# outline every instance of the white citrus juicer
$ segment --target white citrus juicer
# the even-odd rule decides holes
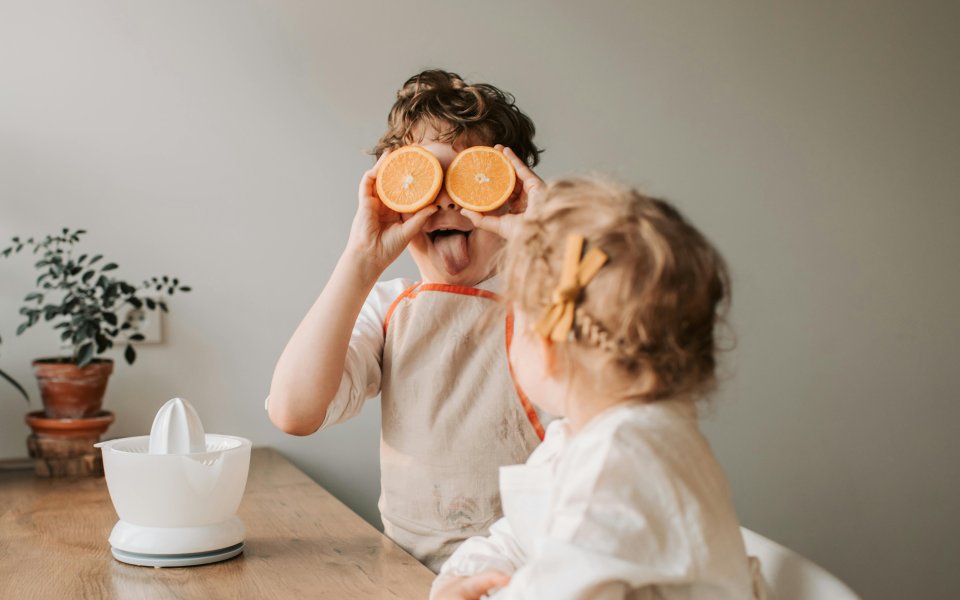
[[[122,562],[138,565],[160,567],[192,566],[225,560],[243,551],[245,528],[236,513],[245,488],[249,466],[251,441],[239,437],[204,433],[202,424],[194,408],[186,400],[175,398],[165,403],[157,413],[149,436],[132,437],[100,442],[107,486],[119,519],[109,536],[113,557]]]

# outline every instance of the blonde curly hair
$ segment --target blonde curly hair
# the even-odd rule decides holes
[[[697,400],[716,387],[716,327],[729,307],[730,287],[725,261],[707,239],[670,204],[604,179],[560,179],[549,184],[543,198],[529,207],[518,234],[508,244],[505,255],[506,297],[514,308],[535,319],[547,307],[559,281],[567,236],[577,233],[585,238],[584,248],[599,247],[610,259],[585,287],[577,301],[573,328],[569,337],[558,349],[574,362],[599,353],[603,364],[622,376],[617,383],[618,394],[647,401],[675,398]]]
[[[535,127],[533,121],[517,107],[513,96],[490,84],[468,84],[456,73],[435,69],[430,69],[410,77],[397,93],[397,98],[388,116],[388,128],[372,151],[378,158],[385,150],[416,142],[418,127],[425,124],[433,125],[441,132],[440,141],[451,143],[465,134],[490,145],[501,144],[511,148],[529,167],[539,163],[540,150],[533,142]]]

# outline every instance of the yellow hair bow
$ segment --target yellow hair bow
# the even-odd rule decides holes
[[[572,328],[576,302],[584,288],[609,258],[601,249],[594,247],[580,260],[583,249],[584,239],[582,235],[570,234],[567,239],[560,281],[552,296],[551,303],[545,309],[535,325],[535,329],[543,338],[558,342],[566,340]]]

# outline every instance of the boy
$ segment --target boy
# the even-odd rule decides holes
[[[523,463],[544,436],[539,416],[511,380],[507,358],[513,320],[488,320],[489,311],[498,309],[497,255],[504,242],[498,234],[499,215],[523,212],[528,194],[543,183],[528,167],[539,162],[532,121],[516,107],[511,96],[488,84],[467,85],[457,74],[431,69],[412,77],[401,88],[388,118],[388,129],[374,150],[380,160],[361,178],[358,208],[346,247],[324,290],[290,339],[275,368],[268,405],[269,416],[276,426],[288,433],[302,436],[357,415],[366,399],[382,394],[381,493],[379,504],[386,534],[435,572],[466,538],[483,534],[501,515],[497,476],[499,465]],[[519,177],[514,197],[491,216],[464,215],[442,189],[433,204],[411,215],[401,215],[385,207],[376,197],[375,177],[386,151],[408,144],[419,144],[437,156],[444,168],[466,146],[502,144]],[[383,272],[408,246],[421,275],[422,283],[403,280],[376,282]]]

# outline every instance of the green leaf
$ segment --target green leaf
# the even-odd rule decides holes
[[[112,345],[112,343],[106,335],[101,334],[97,334],[96,336],[97,354],[102,353],[109,349]]]
[[[112,263],[108,263],[101,268],[102,271],[109,271],[118,268],[118,264],[110,262]]]
[[[95,270],[91,270],[84,273],[81,279],[84,284],[88,283],[91,278],[95,275]]]
[[[104,320],[109,324],[114,326],[118,324],[118,319],[115,313],[109,312],[103,312],[102,315]]]
[[[93,257],[88,264],[88,266],[92,265],[97,262],[103,258],[103,255],[98,254]]]
[[[80,348],[78,356],[77,364],[79,367],[83,367],[92,362],[94,355],[94,346],[92,342],[85,342]]]
[[[128,344],[125,350],[124,355],[126,362],[131,365],[134,364],[136,357],[136,352],[132,346]]]
[[[180,286],[179,289],[182,292],[190,292],[192,288],[188,286]]]
[[[157,304],[156,303],[153,299],[148,297],[144,299],[144,303],[145,302],[147,307],[151,310],[155,310],[157,308]]]
[[[130,341],[143,341],[146,339],[144,335],[140,333],[134,333],[129,337]]]

